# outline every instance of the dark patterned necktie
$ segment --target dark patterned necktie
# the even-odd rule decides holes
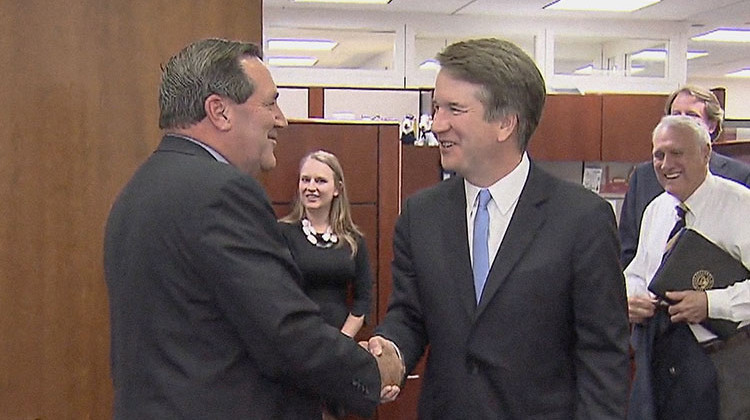
[[[663,260],[667,257],[679,237],[679,233],[686,227],[685,219],[686,213],[686,207],[683,202],[678,205],[675,208],[678,218],[669,234],[667,242],[665,248]]]

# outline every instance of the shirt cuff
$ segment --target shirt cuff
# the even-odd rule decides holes
[[[708,310],[708,318],[721,319],[731,319],[731,297],[725,290],[719,289],[715,289],[713,290],[706,290]]]

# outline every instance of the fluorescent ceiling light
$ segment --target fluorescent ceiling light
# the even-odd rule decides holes
[[[727,77],[735,77],[746,78],[750,78],[750,68],[746,68],[730,73],[726,74]]]
[[[690,38],[695,41],[708,41],[731,42],[750,42],[750,30],[746,29],[728,28],[720,28],[697,36]]]
[[[649,61],[664,61],[667,56],[667,51],[663,49],[644,49],[630,56],[632,60]]]
[[[296,57],[278,56],[274,57],[268,57],[268,66],[287,67],[308,67],[312,66],[317,63],[318,59],[315,57]]]
[[[607,0],[603,1],[581,0],[558,0],[544,6],[543,9],[556,10],[600,11],[621,12],[631,12],[651,5],[657,3],[662,0]]]
[[[439,70],[441,67],[438,61],[434,59],[427,59],[420,64],[419,67],[420,70]]]
[[[644,66],[631,66],[630,70],[630,74],[634,74],[639,73],[645,70],[647,68]]]
[[[576,74],[580,74],[589,75],[593,74],[594,70],[594,68],[593,64],[588,64],[588,65],[581,67],[577,69],[572,73]]]
[[[702,57],[709,55],[707,51],[688,51],[687,54],[687,59],[689,60]]]
[[[293,0],[294,2],[305,3],[325,3],[356,4],[387,4],[391,2],[391,0]]]
[[[286,50],[309,51],[329,51],[336,47],[338,43],[334,41],[330,40],[302,39],[288,39],[282,38],[280,39],[269,39],[267,43],[269,50]]]
[[[632,55],[631,58],[632,60],[641,61],[662,61],[666,60],[667,55],[667,51],[662,49],[646,49],[638,52]],[[688,60],[701,57],[709,55],[707,51],[687,51],[686,57]]]

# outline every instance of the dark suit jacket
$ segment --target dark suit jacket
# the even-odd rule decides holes
[[[643,214],[647,206],[653,199],[664,191],[657,179],[651,161],[638,164],[629,181],[629,187],[624,200],[620,216],[619,233],[622,248],[620,260],[623,267],[627,267],[634,257],[637,249],[640,228]],[[750,187],[750,166],[741,161],[712,152],[709,164],[709,170],[713,174],[739,182]]]
[[[140,167],[116,200],[107,223],[105,242],[105,267],[111,311],[111,366],[115,392],[114,417],[118,419],[298,419],[319,418],[321,397],[361,415],[371,416],[379,399],[380,379],[374,357],[324,322],[317,307],[297,285],[300,275],[278,230],[274,213],[260,183],[231,166],[217,161],[201,147],[186,140],[167,136],[146,163]]]
[[[376,331],[397,343],[411,371],[428,343],[430,347],[419,405],[420,419],[612,419],[625,417],[628,384],[628,325],[624,281],[618,260],[619,250],[613,211],[607,203],[582,187],[555,178],[532,165],[530,173],[497,256],[492,265],[479,307],[475,301],[467,237],[466,206],[463,178],[454,177],[409,198],[397,222],[394,243],[393,290],[386,317]]]

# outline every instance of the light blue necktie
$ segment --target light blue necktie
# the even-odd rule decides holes
[[[473,241],[473,269],[475,293],[477,303],[479,303],[489,270],[489,252],[488,248],[489,228],[489,215],[487,206],[491,197],[489,190],[481,189],[479,195],[479,201],[474,222]]]

